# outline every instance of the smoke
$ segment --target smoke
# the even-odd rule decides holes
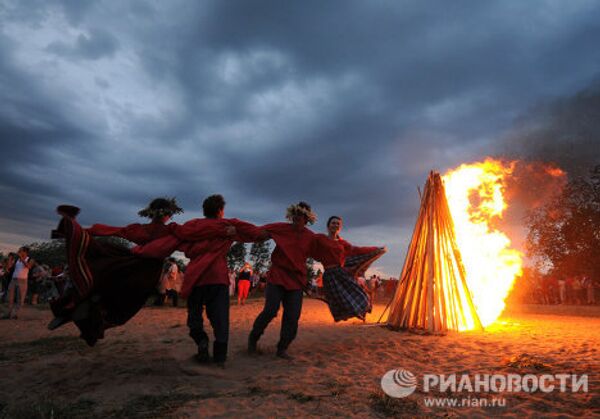
[[[512,174],[505,179],[506,185],[505,198],[508,202],[513,203],[512,207],[516,208],[520,207],[521,211],[531,211],[550,202],[560,194],[567,181],[565,172],[558,167],[553,163],[549,163],[537,161],[519,160],[514,163]]]
[[[504,197],[509,206],[501,219],[496,225],[511,239],[513,246],[524,253],[527,233],[526,224],[526,219],[530,212],[553,201],[562,191],[567,182],[567,174],[555,165],[557,164],[537,161],[520,160],[512,162],[513,168],[512,174],[504,179]]]
[[[554,164],[566,172],[570,178],[588,174],[595,165],[600,164],[600,83],[596,82],[586,89],[570,97],[557,100],[537,106],[518,119],[516,125],[505,141],[505,150],[504,155],[511,159],[540,161]]]
[[[600,163],[600,83],[597,82],[574,95],[537,105],[518,119],[503,143],[502,159],[514,162],[513,173],[505,179],[505,198],[509,205],[501,220],[496,225],[507,234],[516,248],[524,252],[527,232],[526,217],[532,210],[551,203],[562,191],[568,180],[588,175],[590,170]]]

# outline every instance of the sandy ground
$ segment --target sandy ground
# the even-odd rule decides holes
[[[233,306],[229,358],[226,369],[196,364],[192,357],[196,349],[187,334],[184,308],[145,308],[125,326],[108,331],[106,338],[93,348],[87,347],[71,324],[51,333],[45,327],[51,313],[44,307],[25,307],[18,321],[0,320],[0,417],[232,417],[297,417],[330,416],[354,417],[419,416],[600,417],[600,307],[549,306],[519,306],[502,316],[500,323],[486,331],[440,336],[423,336],[366,325],[356,320],[334,325],[324,303],[305,298],[298,337],[290,349],[294,361],[277,359],[274,353],[279,331],[279,318],[272,323],[260,343],[263,355],[252,357],[245,354],[246,337],[255,317],[262,307],[262,299],[252,300],[245,306]],[[502,374],[506,373],[559,374],[589,374],[589,393],[510,393],[502,395],[506,401],[506,407],[426,407],[425,397],[452,397],[457,395],[424,392],[420,386],[414,394],[402,399],[387,398],[381,390],[380,379],[387,370],[402,367],[419,376],[423,374]],[[494,398],[500,395],[461,393],[460,397]],[[385,305],[379,303],[369,320],[376,321]],[[509,363],[509,359],[524,354],[524,362]]]

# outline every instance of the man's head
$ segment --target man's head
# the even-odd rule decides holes
[[[203,213],[206,218],[224,218],[224,208],[226,203],[222,195],[216,194],[208,197],[204,200],[203,205]]]
[[[27,246],[24,246],[18,249],[18,255],[21,259],[25,259],[27,257],[28,257],[30,250]]]

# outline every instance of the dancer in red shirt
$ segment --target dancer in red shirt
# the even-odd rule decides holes
[[[357,247],[342,239],[339,234],[343,224],[342,218],[338,216],[331,216],[327,223],[328,235],[320,234],[315,235],[311,251],[312,257],[321,262],[324,266],[323,281],[323,288],[326,299],[335,322],[355,317],[364,320],[367,312],[371,311],[372,302],[363,288],[358,283],[354,277],[362,274],[373,262],[384,254],[387,249],[378,247]]]
[[[213,361],[223,367],[227,357],[229,329],[229,275],[226,257],[233,241],[244,242],[262,241],[268,238],[267,233],[251,224],[235,219],[224,219],[225,199],[220,195],[211,195],[203,201],[203,209],[205,218],[192,220],[173,229],[173,236],[182,241],[179,247],[191,261],[186,269],[181,294],[188,302],[188,316],[187,323],[190,335],[197,345],[198,349],[196,359],[202,363],[209,362],[209,339],[203,325],[203,309],[206,308],[206,314],[212,326],[215,338],[213,346]],[[170,238],[164,238],[163,242],[168,242]]]
[[[97,224],[87,230],[82,228],[75,219],[79,212],[77,207],[62,205],[57,210],[62,217],[58,229],[53,232],[53,237],[65,237],[69,274],[73,286],[60,297],[51,303],[51,308],[55,317],[47,327],[52,330],[70,321],[74,322],[81,332],[81,336],[92,347],[104,334],[104,330],[111,327],[124,324],[142,308],[148,297],[154,293],[162,271],[163,259],[171,254],[173,249],[148,257],[139,249],[129,249],[96,240],[91,236],[118,236],[140,245],[146,245],[157,239],[168,236],[176,224],[165,224],[173,215],[184,211],[176,205],[175,199],[157,198],[150,203],[148,207],[139,212],[139,216],[151,218],[152,222],[145,224],[133,224],[123,227],[114,227]]]
[[[267,275],[267,284],[265,292],[265,305],[263,310],[256,319],[248,339],[248,353],[255,353],[257,349],[257,343],[267,326],[277,315],[280,305],[283,305],[283,314],[280,337],[277,347],[277,356],[286,359],[292,359],[287,353],[287,349],[296,336],[302,306],[303,290],[307,284],[307,275],[306,260],[310,255],[311,244],[314,234],[305,225],[314,223],[316,216],[312,211],[309,204],[301,202],[288,208],[286,217],[292,223],[275,223],[266,225],[262,227],[275,242],[276,246],[271,257],[272,265]]]

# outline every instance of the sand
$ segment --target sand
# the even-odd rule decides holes
[[[186,310],[182,308],[146,307],[125,326],[109,330],[106,337],[91,349],[78,337],[76,328],[70,324],[50,333],[45,326],[50,318],[49,309],[42,307],[25,307],[17,321],[0,320],[0,417],[289,417],[339,416],[344,417],[427,416],[600,417],[600,307],[551,306],[517,306],[505,313],[497,324],[484,332],[471,332],[441,336],[423,336],[405,332],[393,332],[379,326],[364,325],[359,320],[335,324],[323,302],[305,298],[298,336],[289,351],[296,359],[289,361],[274,357],[279,330],[279,317],[271,324],[259,344],[264,354],[252,357],[245,353],[247,334],[264,301],[256,298],[244,306],[232,306],[229,359],[224,370],[212,365],[198,365],[192,357],[196,349],[185,327]],[[589,374],[589,392],[570,393],[458,394],[463,397],[506,398],[506,407],[427,407],[425,397],[453,397],[457,394],[425,393],[420,385],[414,394],[400,399],[386,397],[380,387],[381,376],[393,368],[405,368],[419,377],[423,374],[472,374]],[[379,303],[368,320],[375,322],[385,305]]]

